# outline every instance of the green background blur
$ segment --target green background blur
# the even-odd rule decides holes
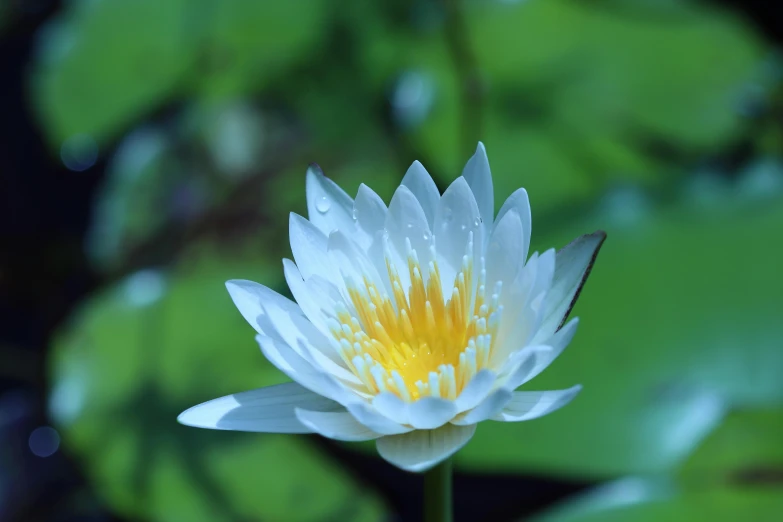
[[[245,434],[188,429],[174,422],[179,411],[206,399],[287,380],[262,355],[222,284],[231,277],[255,280],[286,294],[280,258],[290,256],[287,240],[288,213],[305,214],[304,171],[313,161],[352,195],[363,181],[388,200],[411,161],[421,160],[443,190],[455,178],[480,139],[487,147],[499,203],[520,185],[528,188],[533,214],[533,250],[559,247],[579,234],[605,229],[609,236],[574,313],[582,319],[576,338],[561,358],[526,388],[544,389],[582,383],[585,391],[568,407],[544,419],[515,424],[485,422],[457,458],[457,521],[783,521],[783,264],[783,64],[773,39],[736,8],[673,0],[465,0],[289,0],[285,1],[83,0],[64,2],[40,18],[24,70],[24,99],[48,160],[90,189],[81,206],[86,222],[64,255],[56,244],[34,264],[68,279],[67,266],[90,274],[83,293],[67,301],[46,339],[44,388],[48,419],[82,484],[60,513],[108,513],[119,520],[172,522],[416,520],[420,483],[376,458],[372,444],[344,445],[312,437]],[[1,38],[14,36],[29,15],[13,1],[0,10]],[[2,377],[16,380],[21,350],[8,343]],[[47,303],[66,290],[31,283],[33,298]],[[0,480],[8,488],[22,466],[17,459]],[[25,513],[26,504],[7,500],[7,516]]]

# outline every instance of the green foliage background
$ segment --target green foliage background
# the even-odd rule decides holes
[[[577,338],[557,363],[530,385],[531,389],[584,384],[584,392],[571,406],[547,418],[515,425],[485,423],[456,460],[459,471],[478,474],[504,472],[607,482],[541,516],[541,521],[776,520],[783,507],[780,473],[783,468],[783,352],[779,326],[782,298],[783,171],[780,123],[773,116],[781,107],[781,66],[768,44],[737,15],[691,2],[529,0],[525,2],[407,0],[403,2],[295,0],[285,2],[105,0],[72,2],[43,30],[30,76],[31,96],[53,151],[90,142],[108,165],[87,247],[106,284],[69,319],[53,347],[51,405],[66,446],[82,459],[95,486],[114,508],[130,516],[156,521],[281,520],[384,520],[392,510],[383,492],[366,487],[310,438],[195,431],[175,424],[176,413],[198,401],[285,380],[256,350],[251,330],[235,311],[222,285],[226,279],[246,277],[285,292],[279,259],[289,255],[286,239],[288,212],[304,213],[304,170],[314,160],[351,194],[364,181],[388,200],[411,161],[421,159],[443,188],[455,178],[479,138],[487,145],[499,202],[521,185],[530,193],[534,217],[533,246],[540,251],[601,227],[609,237],[575,313],[583,318]],[[737,149],[753,151],[738,165],[727,160]],[[372,446],[352,445],[348,450],[372,452]]]

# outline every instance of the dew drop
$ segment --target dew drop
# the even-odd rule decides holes
[[[481,222],[482,221],[478,218],[475,218],[473,222],[473,226],[477,228],[480,226]]]
[[[467,229],[467,225],[463,224],[462,226],[461,224],[461,230],[463,231]]]
[[[330,203],[326,196],[321,196],[316,203],[316,208],[319,212],[324,214],[329,211],[330,207]]]
[[[424,241],[428,241],[430,238],[430,237],[427,233],[423,234],[423,239]]]
[[[352,217],[354,221],[358,221],[358,217],[359,213],[357,208],[354,208],[352,212]]]

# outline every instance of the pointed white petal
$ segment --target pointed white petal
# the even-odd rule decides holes
[[[418,430],[400,435],[387,436],[380,439],[376,442],[377,449],[382,458],[394,465],[405,470],[415,472],[425,471],[451,456],[464,446],[468,442],[475,432],[476,426],[458,426],[451,424],[447,424],[435,430]]]
[[[414,428],[421,429],[433,429],[441,426],[453,418],[457,413],[457,408],[454,401],[433,397],[424,397],[408,405],[408,411],[410,419],[410,423]]]
[[[454,424],[461,425],[469,425],[478,423],[493,417],[499,414],[510,400],[512,396],[512,391],[501,388],[493,392],[480,403],[480,404],[470,411],[463,417],[457,421],[453,421]]]
[[[326,256],[328,240],[326,235],[316,227],[313,223],[292,212],[289,221],[289,239],[295,261],[304,279],[308,279],[313,275],[318,275],[328,280],[334,280],[334,270]]]
[[[284,275],[289,288],[294,298],[304,314],[317,327],[324,333],[328,332],[326,325],[327,311],[321,308],[320,303],[313,298],[298,268],[294,262],[288,259],[283,259]]]
[[[578,385],[568,389],[548,391],[524,391],[514,392],[510,400],[505,407],[493,420],[512,422],[531,420],[549,414],[566,405],[578,394],[582,387]]]
[[[414,161],[406,173],[402,181],[402,185],[406,186],[415,196],[418,200],[425,214],[430,227],[434,225],[435,212],[440,198],[440,194],[435,183],[430,175],[419,161]]]
[[[397,268],[403,288],[407,290],[411,283],[408,261],[409,253],[408,245],[416,252],[416,256],[419,260],[423,278],[427,279],[428,267],[429,263],[432,258],[430,246],[432,239],[432,233],[423,210],[419,202],[410,190],[404,185],[397,189],[390,204],[385,225],[388,236],[387,248],[386,253]]]
[[[295,383],[285,383],[277,385],[231,395],[209,401],[191,408],[179,415],[178,422],[185,425],[211,429],[279,433],[311,433],[310,429],[305,426],[296,418],[295,409],[299,407],[317,411],[332,411],[342,408],[337,403],[314,393]]]
[[[600,248],[607,236],[604,232],[601,231],[581,236],[557,252],[553,284],[546,298],[544,307],[546,315],[541,325],[542,335],[548,336],[552,334],[563,325],[587,278]]]
[[[506,213],[514,209],[518,214],[522,223],[523,235],[523,252],[522,257],[526,259],[528,254],[531,235],[532,224],[532,220],[528,194],[524,188],[520,188],[515,191],[504,203],[497,215],[495,222],[500,222]]]
[[[314,294],[308,290],[295,264],[289,260],[284,259],[284,272],[290,289],[299,303],[304,306],[303,310],[307,317],[300,317],[301,314],[279,313],[274,310],[271,304],[267,303],[264,311],[268,316],[268,327],[264,329],[268,336],[277,338],[293,347],[295,351],[308,361],[326,372],[351,385],[359,385],[361,381],[349,370],[336,348],[336,343],[331,342],[331,334],[326,323],[326,314],[319,305],[319,301],[313,300]],[[263,315],[260,320],[261,324],[267,324]]]
[[[375,396],[372,402],[373,408],[385,417],[389,418],[396,423],[404,425],[410,423],[410,419],[408,411],[408,404],[392,393],[388,392],[384,392]]]
[[[511,355],[504,366],[503,377],[501,380],[503,388],[513,390],[532,379],[533,372],[537,367],[542,359],[548,356],[552,350],[549,346],[541,345],[531,345],[515,352]]]
[[[462,412],[473,408],[486,398],[495,383],[497,379],[496,373],[487,369],[483,369],[476,373],[476,374],[464,388],[456,400],[456,404],[458,412]]]
[[[538,375],[544,370],[559,356],[574,337],[579,322],[579,318],[574,318],[566,324],[551,337],[543,341],[542,344],[551,348],[551,350],[539,352],[537,355],[534,367],[530,371],[524,378],[520,385],[531,380]]]
[[[341,403],[347,402],[354,397],[353,393],[332,376],[283,342],[259,334],[256,339],[265,357],[276,367],[290,378],[309,390]]]
[[[511,285],[525,264],[524,251],[524,236],[521,220],[516,210],[510,210],[494,226],[488,243],[486,257],[487,283],[489,288],[493,288],[496,281],[501,281],[506,285]]]
[[[473,237],[476,252],[482,252],[480,247],[483,243],[482,230],[479,211],[475,198],[465,178],[459,176],[448,188],[440,199],[436,213],[434,233],[436,237],[436,248],[440,263],[439,267],[444,291],[444,295],[450,295],[456,274],[461,270],[462,262],[470,236]],[[474,274],[478,272],[474,258]]]
[[[383,286],[383,281],[375,266],[365,253],[358,249],[356,245],[344,233],[336,231],[329,236],[327,249],[328,257],[336,268],[341,278],[337,286],[343,294],[344,302],[350,302],[350,296],[347,291],[348,285],[352,284],[354,288],[362,288],[366,279],[373,283],[379,288]]]
[[[346,405],[347,409],[356,419],[360,423],[366,426],[372,430],[383,435],[394,435],[409,432],[413,428],[406,427],[386,417],[377,411],[371,406],[363,402],[355,402]]]
[[[358,229],[363,232],[356,240],[363,249],[368,249],[379,232],[383,230],[386,218],[387,210],[386,206],[381,198],[371,189],[366,184],[361,184],[358,191],[356,199],[354,203],[354,216]]]
[[[300,408],[296,408],[295,412],[298,420],[304,425],[316,433],[328,438],[343,441],[363,441],[376,439],[382,435],[371,430],[367,426],[360,424],[348,411],[325,412],[313,411]]]
[[[326,236],[334,230],[341,230],[348,232],[354,230],[353,209],[354,201],[337,184],[323,175],[320,168],[316,164],[307,169],[306,188],[308,214],[309,220]]]
[[[245,280],[230,280],[225,283],[228,291],[234,303],[247,322],[259,333],[270,334],[262,329],[262,318],[265,314],[262,303],[267,303],[278,307],[288,313],[302,315],[301,309],[293,302],[269,288],[254,282]]]
[[[494,221],[494,198],[493,183],[486,151],[483,143],[479,142],[475,153],[470,159],[465,166],[462,175],[467,181],[474,194],[484,223],[485,229],[488,229]]]

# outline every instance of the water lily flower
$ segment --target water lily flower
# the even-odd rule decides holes
[[[190,408],[177,418],[182,424],[205,428],[254,432],[313,433],[343,441],[375,440],[379,454],[390,463],[409,471],[425,471],[451,456],[471,439],[480,421],[514,422],[535,419],[559,409],[573,399],[581,387],[544,391],[515,391],[545,369],[573,338],[579,320],[566,321],[605,237],[602,231],[580,237],[559,251],[529,254],[531,216],[527,192],[520,188],[507,199],[496,216],[490,168],[484,146],[480,144],[460,175],[442,195],[421,163],[413,162],[388,207],[374,191],[362,184],[354,200],[316,168],[308,170],[306,188],[309,219],[290,214],[290,240],[294,261],[284,260],[284,275],[296,302],[252,281],[234,280],[225,283],[236,306],[256,332],[262,354],[294,382],[233,394]]]

